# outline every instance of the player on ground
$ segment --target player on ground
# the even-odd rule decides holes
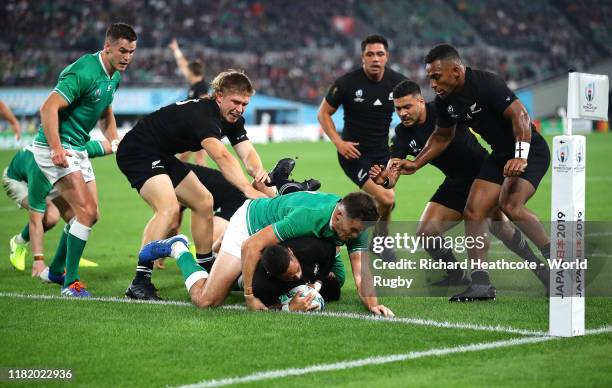
[[[0,100],[0,117],[1,117],[8,121],[15,135],[16,140],[20,140],[21,136],[21,127],[19,122],[16,118],[8,105]]]
[[[254,178],[254,183],[264,187],[268,176],[255,149],[247,136],[242,115],[254,92],[250,80],[241,71],[229,70],[219,74],[212,82],[214,93],[210,98],[186,100],[164,107],[140,120],[133,129],[126,134],[119,147],[117,154],[117,164],[132,186],[155,212],[143,231],[142,246],[152,241],[167,237],[170,232],[178,227],[180,204],[192,209],[191,228],[198,259],[205,260],[212,257],[213,220],[213,197],[189,168],[173,155],[204,148],[217,164],[225,178],[249,198],[265,197],[265,194],[253,188],[245,176],[238,162],[221,141],[226,135],[243,163],[249,175]],[[125,292],[127,296],[142,299],[156,298],[155,289],[150,279],[153,263],[148,261],[139,261],[134,280]]]
[[[546,141],[536,132],[525,107],[499,76],[488,72],[472,69],[464,65],[456,49],[449,45],[444,44],[434,47],[425,58],[427,76],[436,95],[437,126],[424,147],[414,161],[402,162],[403,173],[412,173],[441,154],[454,138],[456,125],[463,123],[478,133],[491,146],[492,152],[483,164],[471,187],[464,213],[466,221],[466,235],[474,238],[484,235],[487,229],[486,219],[498,206],[540,250],[546,260],[550,255],[550,239],[536,215],[524,206],[535,192],[550,163],[550,152]],[[495,299],[496,289],[491,285],[488,271],[477,268],[471,272],[471,285],[463,292],[452,297],[450,301],[466,301]],[[467,251],[473,266],[487,261],[488,241],[481,250],[477,246]]]
[[[385,66],[389,56],[387,39],[379,35],[370,35],[361,42],[362,56],[362,67],[346,74],[336,80],[321,103],[318,114],[318,119],[323,130],[337,148],[339,162],[346,175],[359,187],[373,196],[378,206],[381,221],[389,221],[394,203],[394,191],[375,184],[369,178],[369,171],[372,165],[385,165],[389,158],[389,130],[393,112],[392,91],[394,86],[407,78]],[[337,132],[332,116],[342,104],[344,111],[344,127],[341,137]],[[382,222],[380,232],[386,234],[386,222]]]
[[[472,184],[488,156],[488,152],[480,145],[475,137],[463,123],[457,123],[454,137],[446,149],[429,162],[444,174],[445,178],[423,210],[416,235],[441,236],[463,219],[463,213]],[[425,103],[419,86],[414,81],[404,80],[393,89],[395,110],[402,122],[396,126],[391,146],[391,159],[389,163],[401,169],[402,164],[409,162],[405,160],[407,155],[416,156],[423,148],[436,127],[437,116],[434,102]],[[519,229],[513,226],[502,212],[497,207],[491,216],[494,221],[491,231],[511,250],[524,260],[537,263],[539,269],[534,271],[540,280],[548,287],[548,271],[538,265],[542,263],[531,250]],[[371,177],[375,183],[392,187],[396,185],[399,175],[394,169],[384,170],[379,166],[372,166]],[[431,285],[440,286],[468,285],[469,281],[464,269],[447,269],[447,277]],[[425,246],[425,250],[435,259],[449,263],[457,262],[452,249],[441,246]]]
[[[183,54],[176,39],[172,39],[168,46],[172,52],[180,72],[189,84],[188,99],[203,98],[208,95],[208,85],[204,77],[204,67],[201,61],[196,60],[188,61]],[[195,152],[195,163],[199,165],[206,165],[206,152],[204,149]],[[191,153],[188,151],[181,154],[179,158],[182,162],[187,162]]]
[[[90,132],[100,119],[103,133],[115,149],[119,141],[117,134],[115,118],[111,106],[115,92],[120,83],[121,77],[120,72],[125,71],[135,53],[137,36],[131,26],[121,23],[115,23],[108,26],[103,49],[97,53],[84,55],[75,62],[64,69],[55,88],[40,108],[42,125],[34,142],[34,156],[37,164],[48,180],[58,191],[74,211],[75,217],[71,222],[67,232],[62,233],[56,256],[66,256],[66,274],[62,295],[74,297],[86,297],[91,295],[79,280],[78,271],[79,261],[88,239],[92,227],[98,218],[97,194],[94,173],[85,148]]]
[[[253,294],[268,308],[274,307],[279,308],[279,297],[295,287],[306,284],[319,291],[326,302],[338,300],[340,296],[341,283],[344,276],[344,267],[338,268],[337,263],[336,246],[332,241],[311,237],[303,237],[284,241],[279,244],[266,247],[263,251],[253,277]],[[288,305],[289,311],[306,311],[313,297],[301,297],[297,294]]]
[[[266,247],[297,237],[315,237],[329,240],[338,246],[346,243],[348,250],[356,286],[362,302],[369,311],[379,315],[392,316],[391,310],[379,303],[373,291],[373,285],[368,265],[362,266],[362,259],[367,260],[367,235],[365,222],[375,222],[379,217],[373,198],[364,192],[351,193],[343,198],[336,195],[317,192],[300,192],[276,197],[247,200],[232,217],[225,234],[219,254],[210,274],[199,266],[187,249],[187,238],[181,235],[164,240],[152,242],[142,249],[139,256],[141,260],[148,261],[167,256],[176,257],[193,304],[203,308],[221,305],[242,271],[243,275],[244,293],[248,308],[255,310],[265,310],[266,306],[253,295],[253,276],[262,251]]]
[[[60,216],[68,223],[74,216],[73,211],[62,198],[58,197],[59,193],[49,182],[39,168],[34,159],[31,146],[27,146],[15,155],[3,173],[2,182],[7,195],[16,203],[18,207],[29,210],[29,220],[24,227],[21,232],[12,237],[9,243],[10,249],[10,261],[14,268],[21,271],[25,271],[25,258],[27,254],[27,245],[31,241],[33,256],[32,276],[39,276],[45,268],[43,245],[43,233],[53,228],[59,220]],[[89,156],[91,158],[111,153],[111,147],[109,142],[92,140],[85,145]],[[96,264],[81,258],[80,265],[94,265]],[[63,275],[65,263],[65,255],[63,261],[60,271]]]

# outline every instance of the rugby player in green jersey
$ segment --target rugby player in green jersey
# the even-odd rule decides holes
[[[36,162],[45,176],[74,210],[75,215],[68,228],[62,235],[58,247],[58,255],[64,254],[66,258],[66,273],[62,295],[72,297],[86,297],[91,295],[79,280],[78,271],[79,261],[92,228],[98,217],[97,193],[93,171],[85,148],[90,132],[100,119],[102,132],[116,150],[118,141],[115,118],[111,106],[115,92],[119,85],[121,77],[120,72],[125,71],[135,53],[137,36],[132,27],[122,23],[113,23],[107,30],[103,49],[97,53],[84,55],[63,70],[53,91],[47,98],[40,109],[42,123],[34,143],[33,151]]]
[[[334,194],[306,191],[270,198],[247,200],[230,219],[219,253],[210,273],[199,267],[187,247],[187,238],[182,235],[152,242],[144,246],[139,255],[139,260],[150,261],[162,257],[175,257],[182,273],[193,304],[203,308],[221,305],[242,271],[243,276],[245,300],[250,310],[267,310],[266,306],[253,295],[252,286],[253,275],[264,248],[296,237],[314,237],[332,241],[337,247],[346,243],[358,293],[362,302],[368,310],[377,315],[393,316],[393,312],[379,302],[373,289],[372,278],[367,265],[362,268],[362,259],[367,259],[368,241],[365,223],[377,221],[379,217],[373,197],[363,192],[352,193],[342,198]]]
[[[15,202],[18,207],[29,211],[29,220],[25,225],[21,232],[13,236],[9,241],[10,253],[9,259],[14,268],[20,271],[25,271],[25,261],[30,241],[33,258],[32,276],[39,276],[46,282],[57,280],[60,276],[49,278],[44,260],[43,245],[43,234],[54,227],[61,216],[67,223],[74,217],[74,213],[70,207],[59,195],[40,170],[34,159],[31,145],[20,150],[16,153],[3,173],[2,182],[6,194]],[[105,140],[91,140],[85,146],[90,159],[110,154],[112,150],[110,143]],[[62,284],[65,261],[65,256],[61,256],[58,261],[54,260],[55,272],[61,274]],[[97,264],[81,258],[80,266],[97,266]]]

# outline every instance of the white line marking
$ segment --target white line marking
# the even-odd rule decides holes
[[[556,339],[560,337],[540,336],[497,341],[488,343],[478,343],[453,347],[433,349],[422,351],[416,351],[400,354],[370,357],[361,359],[325,364],[314,365],[302,368],[291,368],[258,372],[248,375],[219,379],[205,380],[195,384],[189,385],[183,385],[179,388],[191,388],[214,387],[258,381],[297,376],[320,372],[325,372],[355,368],[372,365],[377,365],[409,360],[426,357],[435,356],[440,356],[457,353],[465,353],[544,342]],[[607,326],[598,329],[587,331],[586,335],[594,335],[603,333],[612,332],[612,326]]]
[[[7,212],[20,211],[20,209],[16,206],[2,206],[4,207],[0,207],[0,212]]]
[[[403,318],[399,317],[391,318],[386,318],[378,316],[344,312],[338,312],[324,311],[317,313],[291,313],[294,314],[302,314],[308,317],[328,317],[353,319],[376,322],[426,326],[442,328],[455,329],[496,332],[529,336],[543,336],[548,334],[545,332],[502,326],[491,326],[466,323],[458,323],[415,318]],[[180,306],[185,307],[192,307],[191,303],[179,301],[150,301],[134,300],[125,298],[109,297],[73,298],[68,298],[59,296],[49,295],[25,294],[0,292],[0,297],[46,300],[79,301],[94,301],[118,303],[127,303]],[[219,307],[222,309],[231,310],[245,310],[245,306],[241,305],[227,305]],[[276,312],[280,314],[286,314],[283,312]]]

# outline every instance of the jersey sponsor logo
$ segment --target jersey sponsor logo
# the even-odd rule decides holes
[[[355,96],[354,101],[357,102],[362,102],[365,100],[361,97],[363,96],[363,91],[362,89],[358,89],[355,93]]]
[[[376,101],[372,104],[375,106],[380,106],[382,105],[382,101],[381,103],[380,99],[376,99]]]
[[[159,164],[161,161],[162,160],[157,160],[152,162],[152,169],[159,168],[164,168],[164,166]]]
[[[367,172],[362,169],[364,168],[360,169],[357,175],[359,181],[365,180],[364,179],[366,176],[367,178]]]

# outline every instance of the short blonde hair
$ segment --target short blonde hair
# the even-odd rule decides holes
[[[250,80],[242,70],[229,69],[218,74],[211,82],[211,86],[214,95],[221,93],[232,92],[248,94],[251,96],[255,94],[255,91]]]

